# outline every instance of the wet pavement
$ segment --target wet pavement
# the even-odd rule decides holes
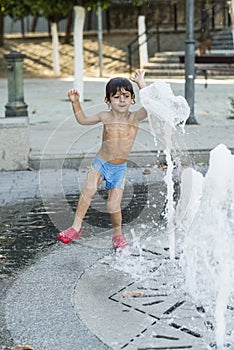
[[[165,229],[164,215],[166,187],[162,179],[164,172],[160,169],[151,169],[151,174],[143,176],[143,169],[129,169],[129,181],[126,185],[123,201],[123,231],[132,246],[124,255],[114,254],[111,247],[111,225],[105,207],[106,191],[102,186],[95,196],[84,223],[84,233],[81,239],[67,246],[58,243],[56,238],[58,217],[64,216],[64,202],[68,204],[72,212],[75,210],[78,196],[76,172],[66,170],[64,176],[64,192],[64,197],[40,198],[38,183],[34,182],[26,201],[17,196],[19,203],[13,205],[9,202],[0,208],[1,222],[1,266],[0,283],[1,287],[0,350],[7,350],[14,345],[26,343],[36,350],[85,349],[97,350],[112,349],[142,350],[157,349],[185,349],[204,350],[209,344],[211,349],[215,349],[214,332],[214,321],[193,304],[181,287],[183,281],[177,261],[170,262],[168,249],[168,238]],[[233,319],[233,306],[229,304],[229,319]],[[18,176],[18,181],[23,174],[13,172],[7,176]],[[38,174],[29,171],[28,177],[38,178]],[[233,349],[230,342],[226,348]],[[205,168],[200,168],[201,172],[205,172]]]
[[[25,184],[25,172],[13,172],[8,174],[7,179],[2,176],[2,184],[9,181],[9,177],[12,177],[11,195],[2,193],[3,204],[0,208],[0,218],[1,222],[0,233],[0,272],[1,298],[0,339],[1,349],[7,349],[11,346],[22,342],[16,338],[12,339],[7,329],[4,311],[8,304],[4,301],[9,292],[11,285],[15,286],[23,273],[47,256],[62,250],[65,255],[70,248],[63,246],[57,242],[58,229],[54,223],[53,213],[62,214],[64,209],[64,198],[50,198],[48,207],[40,198],[40,187],[35,180],[38,176],[37,172],[26,172],[29,183],[31,177],[31,189],[26,190],[27,196],[17,196],[17,190],[20,194]],[[137,183],[128,182],[125,189],[122,203],[123,211],[123,226],[126,230],[136,220],[139,225],[153,220],[158,221],[159,217],[163,214],[165,197],[165,185],[160,182],[155,184],[148,181]],[[104,252],[109,254],[111,250],[110,230],[111,226],[109,216],[104,205],[107,194],[105,188],[101,187],[95,196],[84,222],[84,234],[81,241],[84,246],[84,256],[91,250],[91,263],[88,258],[85,264],[94,263]],[[67,203],[70,207],[72,212],[75,210],[79,193],[76,185],[75,172],[65,170],[65,183],[69,183],[64,194]],[[72,283],[75,284],[78,271],[71,268],[73,276]],[[157,202],[160,210],[152,214],[152,205],[156,206]],[[14,308],[11,312],[15,313],[13,299],[8,297],[9,305]],[[134,170],[130,171],[130,178],[134,176]],[[37,292],[37,286],[33,286],[33,291]],[[13,201],[19,202],[12,206]],[[25,302],[20,307],[26,307]],[[32,278],[29,285],[33,285]],[[77,249],[74,243],[73,249]],[[21,286],[16,289],[20,291]],[[66,290],[70,292],[67,285]],[[93,345],[89,348],[94,349]],[[105,242],[103,245],[103,237]]]
[[[14,342],[7,330],[4,317],[4,299],[8,289],[23,269],[25,269],[37,260],[42,254],[46,254],[48,250],[56,241],[55,235],[56,231],[54,227],[49,220],[47,215],[43,215],[45,210],[40,202],[34,202],[14,205],[0,208],[0,218],[1,222],[0,233],[0,291],[1,304],[0,308],[1,312],[0,325],[0,339],[1,349],[8,349],[8,347],[14,344]]]
[[[124,256],[113,254],[111,243],[110,220],[105,208],[106,191],[101,186],[86,217],[82,239],[67,246],[58,243],[56,238],[57,232],[71,224],[77,202],[78,194],[87,173],[85,163],[77,161],[85,155],[92,155],[100,141],[100,133],[98,128],[87,131],[77,126],[65,96],[72,81],[52,80],[25,80],[26,102],[30,101],[29,133],[31,150],[30,163],[34,171],[1,172],[0,217],[1,221],[0,234],[1,245],[0,258],[0,350],[7,350],[14,345],[26,343],[32,346],[34,350],[66,350],[75,349],[84,350],[125,349],[134,350],[191,349],[196,350],[215,349],[214,321],[199,307],[195,306],[183,292],[183,281],[177,259],[172,263],[168,257],[168,239],[163,218],[165,199],[164,171],[155,167],[157,162],[155,146],[147,128],[147,123],[143,123],[131,160],[137,165],[129,167],[123,206],[123,231],[130,243],[130,248]],[[200,81],[196,86],[196,116],[199,124],[186,127],[184,144],[193,162],[206,163],[210,149],[219,143],[224,143],[233,151],[233,120],[228,119],[229,109],[227,99],[232,90],[233,82],[229,81],[210,82],[206,90]],[[83,102],[85,109],[102,108],[97,91],[103,90],[106,80],[86,81],[85,87],[88,100]],[[226,349],[234,350],[233,329],[234,312],[233,299],[228,306],[228,335]],[[183,95],[184,82],[172,82],[173,91]],[[144,175],[144,167],[149,163],[150,175]],[[3,93],[0,97],[2,108],[6,99]],[[0,81],[1,87],[6,92],[6,81]],[[177,256],[181,253],[178,245]],[[87,138],[90,143],[87,147]]]

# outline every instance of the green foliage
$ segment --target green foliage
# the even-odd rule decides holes
[[[96,9],[98,5],[99,4],[100,4],[103,10],[104,10],[113,4],[120,4],[129,3],[136,6],[140,6],[144,4],[145,3],[149,3],[152,1],[158,1],[156,0],[92,0],[88,1],[76,0],[70,0],[68,1],[74,5],[74,6],[77,5],[83,6],[87,8],[89,10]]]
[[[113,3],[119,4],[130,3],[133,5],[138,6],[151,1],[158,1],[156,0],[88,0],[90,1],[84,0],[0,0],[0,13],[7,14],[16,20],[24,17],[30,14],[35,15],[41,15],[49,19],[50,21],[57,22],[68,15],[72,10],[73,6],[78,5],[83,6],[89,10],[93,8],[96,9],[98,4],[100,4],[103,10],[109,7]]]
[[[0,4],[1,12],[10,16],[15,19],[19,19],[29,15],[29,14],[36,15],[42,15],[52,21],[57,22],[61,19],[67,16],[67,14],[71,11],[73,6],[66,0],[8,0],[0,0]]]
[[[48,18],[49,20],[53,22],[57,22],[62,19],[66,17],[72,10],[73,6],[66,0],[49,0],[51,1],[45,0],[36,0],[39,2],[41,13],[44,17]]]
[[[4,12],[2,13],[7,14],[13,18],[18,19],[22,18],[25,16],[29,15],[31,11],[30,10],[30,5],[24,3],[24,0],[18,1],[20,0],[1,0],[0,2],[1,12]]]
[[[0,0],[0,15],[3,15],[5,11],[6,10],[5,5],[3,1],[4,0]]]
[[[227,118],[230,119],[234,119],[234,97],[230,97],[228,99],[230,100],[231,110],[230,108],[231,115]]]

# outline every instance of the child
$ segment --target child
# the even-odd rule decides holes
[[[68,96],[71,102],[75,116],[79,124],[84,125],[93,125],[99,123],[103,123],[103,131],[102,144],[95,157],[80,196],[74,219],[73,226],[59,233],[58,238],[62,243],[67,244],[76,239],[80,238],[82,231],[82,221],[90,205],[91,199],[96,192],[99,185],[105,180],[108,192],[107,207],[111,217],[111,221],[113,228],[113,234],[112,241],[114,249],[122,248],[128,245],[126,240],[121,231],[122,221],[121,205],[127,165],[127,159],[133,145],[138,129],[138,123],[147,117],[147,111],[143,108],[133,112],[129,111],[131,104],[135,104],[135,96],[131,82],[125,78],[113,78],[106,84],[106,94],[105,101],[108,106],[108,111],[103,111],[91,116],[86,116],[80,104],[78,91],[73,89],[68,92]],[[137,84],[140,90],[146,86],[144,78],[144,71],[138,69],[135,74],[131,79]]]

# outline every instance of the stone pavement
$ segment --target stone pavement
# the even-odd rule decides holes
[[[30,123],[30,144],[32,149],[30,157],[32,166],[38,168],[38,159],[43,159],[45,163],[49,158],[49,162],[54,168],[54,159],[63,158],[65,166],[71,164],[72,167],[77,164],[77,160],[89,157],[93,155],[99,147],[101,135],[101,126],[95,126],[91,127],[81,126],[78,127],[73,115],[70,104],[66,97],[67,90],[72,87],[72,82],[68,81],[53,81],[26,81],[26,86],[29,84],[26,97],[30,103],[29,109],[36,113],[31,114]],[[186,132],[181,141],[180,147],[191,152],[192,155],[197,154],[198,160],[203,160],[207,161],[208,157],[208,151],[220,143],[224,143],[229,149],[234,149],[234,141],[233,134],[234,126],[233,119],[226,118],[230,115],[230,102],[227,97],[233,97],[234,80],[216,81],[210,81],[207,89],[204,88],[203,80],[199,80],[196,86],[195,105],[195,112],[197,121],[200,125],[191,125],[186,127]],[[138,162],[142,159],[148,161],[153,152],[153,158],[157,149],[163,150],[164,145],[159,142],[156,147],[149,129],[148,122],[144,120],[140,127],[130,158]],[[99,110],[107,109],[103,101],[106,79],[100,81],[86,81],[84,87],[84,109],[91,114]],[[172,81],[171,86],[176,95],[184,95],[184,82]],[[139,99],[138,94],[136,100],[138,103],[135,108],[139,107]],[[47,92],[47,95],[43,94],[43,85]],[[203,150],[203,159],[201,156],[201,150]],[[200,158],[198,157],[197,150],[199,150]],[[135,88],[136,93],[139,91]],[[43,100],[43,104],[39,102]]]
[[[101,126],[79,126],[73,115],[70,103],[67,98],[67,92],[73,85],[72,80],[48,79],[25,79],[25,101],[28,105],[30,124],[29,122],[30,163],[33,168],[39,168],[41,159],[48,167],[56,168],[55,159],[62,161],[64,166],[73,168],[78,165],[82,159],[93,155],[99,146],[101,135]],[[208,87],[204,88],[204,80],[197,80],[195,87],[195,116],[199,125],[192,125],[186,126],[186,133],[180,140],[182,149],[190,151],[192,155],[203,154],[206,162],[208,158],[208,151],[220,143],[224,143],[229,149],[234,149],[233,127],[233,119],[227,119],[230,115],[230,102],[228,98],[233,96],[234,80],[208,80]],[[86,112],[90,114],[107,108],[103,100],[105,85],[108,79],[86,79],[84,86],[84,101],[83,106]],[[130,158],[139,161],[139,159],[149,159],[149,155],[154,156],[158,149],[162,150],[164,146],[159,142],[156,147],[149,131],[148,121],[144,121],[141,125]],[[0,79],[0,117],[4,117],[5,107],[7,100],[7,80]],[[175,95],[184,95],[184,82],[180,80],[168,80]],[[139,100],[137,88],[135,88],[136,94],[136,109],[139,104]]]
[[[163,184],[164,170],[155,167],[157,148],[162,149],[163,145],[155,145],[149,131],[148,125],[145,121],[141,127],[132,154],[133,166],[129,168],[127,186],[128,194],[123,205],[127,206],[136,195],[134,184],[141,184],[147,188],[147,198],[137,217],[124,226],[124,231],[132,246],[123,254],[114,254],[111,249],[109,228],[99,229],[87,224],[84,230],[84,237],[68,246],[63,246],[59,242],[31,266],[23,270],[5,294],[5,322],[15,344],[29,343],[34,350],[87,349],[145,349],[207,349],[208,345],[215,342],[212,320],[204,316],[182,291],[183,279],[177,261],[168,260],[168,238],[164,230],[157,228],[160,214],[165,200],[165,188]],[[33,79],[25,81],[25,100],[29,107],[29,138],[31,150],[30,160],[32,167],[39,170],[30,171],[0,172],[1,191],[0,206],[10,206],[14,204],[42,199],[50,219],[58,229],[70,223],[73,213],[66,201],[66,194],[72,193],[76,194],[81,187],[87,172],[86,163],[96,150],[100,141],[100,127],[82,127],[75,123],[70,104],[66,96],[67,90],[72,87],[72,81],[55,79]],[[234,151],[234,120],[228,119],[229,109],[228,97],[233,97],[234,89],[234,82],[230,80],[220,81],[208,81],[208,88],[204,89],[204,82],[197,80],[195,102],[196,119],[200,124],[186,126],[186,133],[181,145],[195,162],[207,161],[208,151],[221,142]],[[85,81],[84,108],[91,113],[98,109],[106,108],[103,102],[105,80],[87,80]],[[0,80],[0,115],[4,116],[4,106],[7,100],[5,80]],[[59,198],[63,204],[63,216],[51,207],[51,198]],[[175,94],[184,94],[184,83],[180,81],[170,81]],[[103,201],[99,193],[94,201],[94,209],[102,209]],[[143,169],[150,167],[150,174],[144,176]],[[234,349],[231,342],[228,349]]]

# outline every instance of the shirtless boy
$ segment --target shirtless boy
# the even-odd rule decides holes
[[[96,192],[99,185],[105,180],[108,193],[107,208],[110,215],[113,228],[113,234],[112,241],[114,249],[122,248],[128,245],[126,240],[122,233],[122,222],[121,203],[127,166],[127,159],[133,145],[138,129],[138,123],[147,117],[147,113],[145,109],[141,108],[134,112],[129,111],[131,104],[135,104],[135,96],[131,82],[125,78],[113,78],[106,84],[106,94],[105,101],[109,107],[107,111],[103,111],[91,116],[87,116],[82,109],[79,99],[79,92],[73,89],[68,92],[68,96],[72,104],[74,114],[79,124],[84,125],[91,125],[103,123],[103,129],[102,144],[94,159],[81,193],[75,215],[74,221],[72,226],[66,230],[59,233],[58,238],[62,243],[67,244],[76,239],[80,238],[82,231],[82,221],[90,205],[92,198]],[[131,79],[137,84],[140,90],[146,86],[144,78],[144,71],[138,69],[135,74]]]

